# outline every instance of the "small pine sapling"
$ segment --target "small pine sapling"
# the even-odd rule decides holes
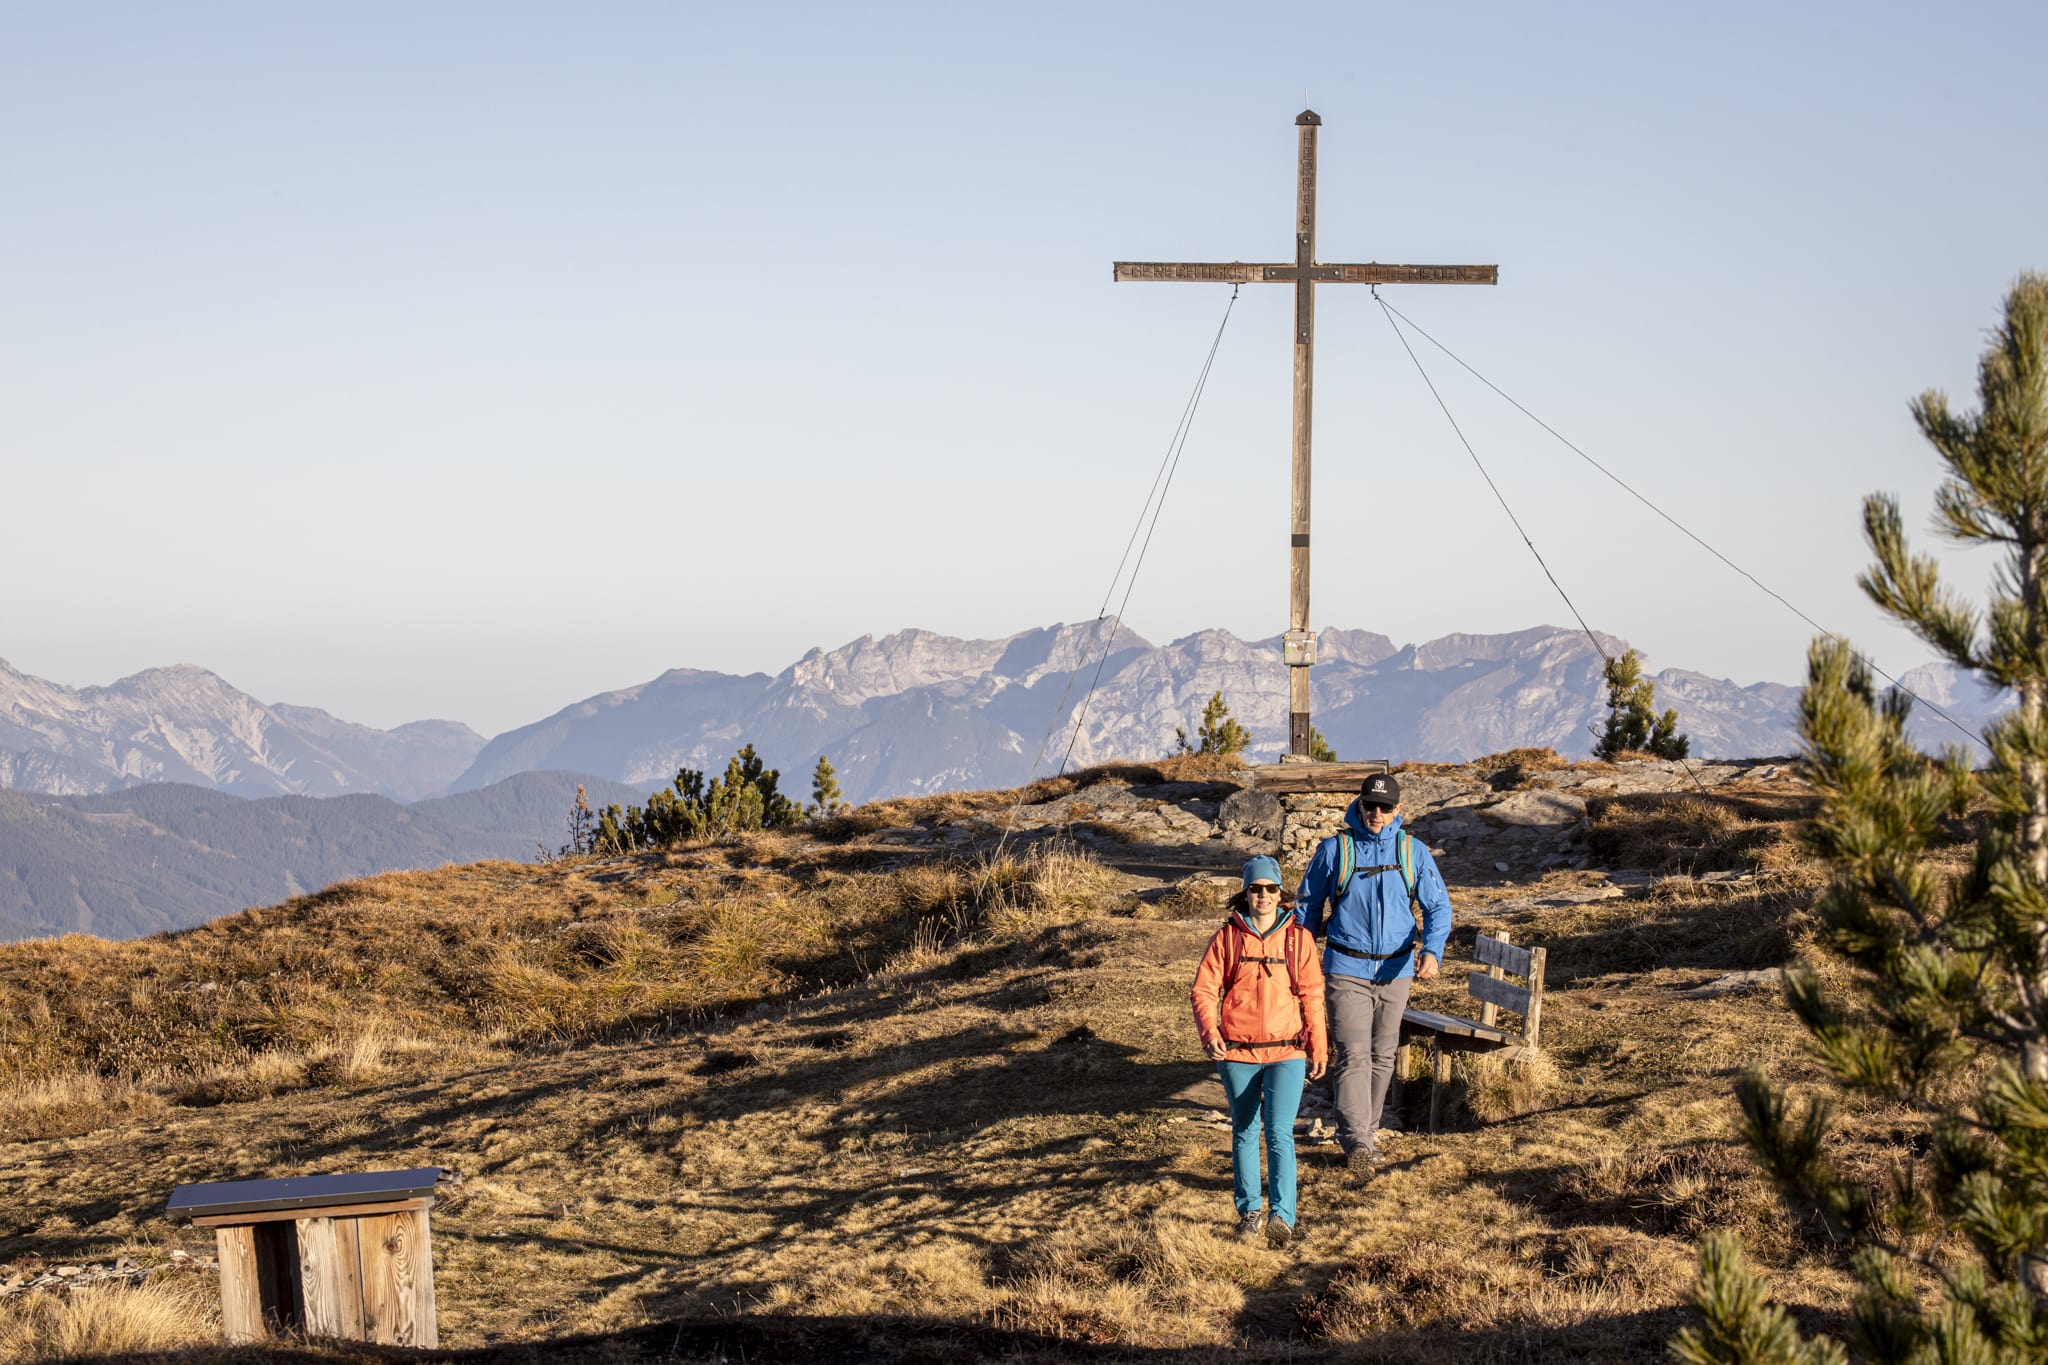
[[[1182,754],[1227,755],[1241,752],[1249,745],[1251,733],[1236,721],[1226,704],[1219,689],[1206,703],[1197,733],[1197,743],[1190,745],[1184,727],[1176,727],[1176,752]]]
[[[1608,688],[1609,715],[1593,754],[1606,761],[1627,753],[1646,753],[1658,758],[1676,760],[1689,756],[1689,738],[1678,732],[1676,709],[1667,709],[1659,715],[1655,710],[1655,684],[1643,675],[1638,653],[1632,648],[1619,657],[1607,660],[1605,675]]]
[[[813,801],[808,813],[814,816],[829,816],[845,808],[842,791],[836,777],[836,772],[827,755],[821,754],[813,773],[812,784]]]
[[[1311,725],[1309,740],[1309,757],[1313,762],[1337,762],[1337,754],[1318,728]]]

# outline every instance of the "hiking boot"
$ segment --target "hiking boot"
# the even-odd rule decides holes
[[[1359,1147],[1352,1150],[1346,1157],[1346,1168],[1353,1177],[1361,1181],[1370,1179],[1379,1167],[1380,1159],[1376,1152],[1364,1147]]]
[[[1247,1242],[1255,1240],[1263,1230],[1269,1232],[1267,1215],[1262,1211],[1255,1211],[1242,1214],[1238,1222],[1235,1234],[1238,1240]]]
[[[1289,1242],[1293,1234],[1291,1225],[1277,1217],[1271,1217],[1266,1220],[1264,1230],[1268,1246],[1275,1249],[1283,1247]]]

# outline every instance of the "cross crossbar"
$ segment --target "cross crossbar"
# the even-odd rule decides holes
[[[1311,265],[1308,278],[1314,283],[1349,283],[1372,284],[1425,283],[1497,285],[1499,268],[1495,265],[1440,265],[1386,264],[1376,263]],[[1172,281],[1246,283],[1296,283],[1301,275],[1297,264],[1239,263],[1115,262],[1114,279],[1119,282]]]

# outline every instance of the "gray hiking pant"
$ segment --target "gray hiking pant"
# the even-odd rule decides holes
[[[1405,977],[1381,984],[1330,972],[1325,981],[1333,1059],[1331,1075],[1339,1144],[1347,1155],[1355,1149],[1374,1150],[1375,1137],[1392,1077],[1400,1024],[1410,993],[1413,978]]]

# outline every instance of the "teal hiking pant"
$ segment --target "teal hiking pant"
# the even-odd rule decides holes
[[[1240,1215],[1257,1211],[1261,1208],[1259,1137],[1263,1125],[1266,1153],[1265,1202],[1268,1214],[1292,1227],[1296,1220],[1296,1166],[1293,1130],[1305,1082],[1306,1059],[1298,1058],[1266,1063],[1220,1061],[1217,1065],[1229,1104],[1233,1138],[1232,1155],[1235,1209]]]

